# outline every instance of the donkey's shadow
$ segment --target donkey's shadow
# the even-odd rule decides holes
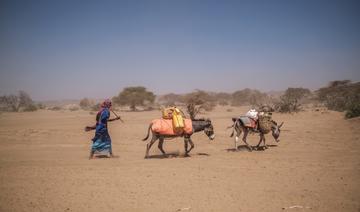
[[[155,155],[148,156],[146,159],[159,159],[176,158],[187,158],[193,156],[191,155],[186,155],[182,154],[179,152],[173,152],[171,153],[166,153],[164,156],[163,154]],[[206,153],[197,153],[196,156],[210,156],[210,154]]]
[[[233,148],[229,148],[225,150],[228,152],[232,152],[245,151],[250,151],[248,147],[245,145],[240,145],[236,148],[238,149]],[[263,151],[267,149],[263,146],[258,147],[254,146],[250,146],[252,147],[252,151]],[[267,145],[267,147],[271,148],[273,147],[277,147],[277,145]]]
[[[151,155],[146,158],[147,159],[160,159],[173,158],[177,158],[181,156],[179,152],[173,152],[175,153],[170,153],[155,155]]]

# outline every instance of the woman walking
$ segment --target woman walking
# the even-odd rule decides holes
[[[120,119],[120,117],[116,116],[116,118],[110,119],[110,112],[112,104],[110,100],[108,99],[101,104],[101,107],[99,111],[96,116],[96,125],[84,128],[87,131],[94,129],[96,130],[94,138],[92,139],[93,143],[91,148],[90,153],[89,159],[93,159],[95,153],[110,155],[110,157],[114,157],[112,150],[111,138],[108,132],[107,122],[115,121]]]

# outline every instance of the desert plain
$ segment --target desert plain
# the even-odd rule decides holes
[[[238,151],[234,151],[234,141],[229,136],[231,132],[227,127],[232,124],[231,118],[245,113],[250,107],[218,107],[214,110],[200,115],[211,119],[215,129],[216,138],[211,142],[203,132],[192,135],[195,146],[189,157],[184,157],[184,143],[182,137],[166,141],[164,147],[168,157],[163,157],[155,144],[150,151],[151,158],[144,159],[146,143],[141,140],[146,134],[148,125],[152,119],[160,117],[160,111],[132,112],[119,112],[125,122],[118,121],[109,123],[109,127],[115,158],[106,158],[88,159],[91,142],[94,132],[84,132],[84,126],[94,124],[95,115],[85,111],[54,111],[42,110],[34,112],[8,113],[0,113],[0,211],[42,211],[46,212],[75,211],[87,212],[98,211],[261,211],[360,211],[360,119],[344,119],[343,113],[331,111],[310,109],[294,114],[273,113],[273,119],[279,123],[284,122],[279,143],[275,142],[271,135],[265,135],[270,149],[249,152],[240,141]],[[250,145],[256,145],[259,137],[255,134],[249,136]]]

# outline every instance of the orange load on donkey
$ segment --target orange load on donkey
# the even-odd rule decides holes
[[[189,119],[185,119],[185,115],[184,114],[181,110],[176,107],[169,107],[167,108],[162,108],[162,119],[156,119],[152,121],[152,130],[160,134],[169,135],[180,135],[184,133],[188,134],[192,134],[193,131],[192,126],[192,121]]]
[[[178,135],[183,133],[188,134],[192,134],[193,132],[192,123],[191,119],[184,119],[184,127],[182,131],[175,130],[175,129],[173,126],[173,121],[170,119],[155,119],[152,121],[152,125],[151,127],[152,131],[156,132],[163,135]]]

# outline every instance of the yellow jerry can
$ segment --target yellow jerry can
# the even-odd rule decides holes
[[[172,119],[173,117],[173,115],[174,107],[169,107],[167,108],[161,108],[162,114],[162,118],[167,119]]]
[[[185,127],[184,122],[184,120],[180,111],[178,108],[174,108],[174,110],[172,116],[173,126],[175,130],[183,129]]]

